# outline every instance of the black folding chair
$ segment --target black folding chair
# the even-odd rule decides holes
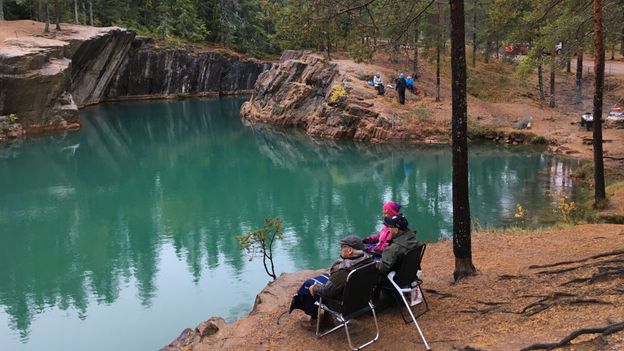
[[[378,280],[378,271],[373,261],[371,263],[355,269],[348,274],[341,300],[337,300],[321,297],[318,303],[319,308],[318,313],[316,333],[317,337],[322,337],[344,327],[349,346],[353,350],[359,350],[369,345],[378,340],[379,336],[379,329],[374,307],[372,303],[373,290]],[[376,333],[375,337],[356,347],[353,346],[348,328],[348,324],[354,319],[370,311],[372,314],[376,329]],[[331,314],[340,324],[333,328],[321,333],[320,331],[321,309]],[[332,307],[328,307],[327,303]]]
[[[416,319],[428,311],[429,309],[423,290],[421,286],[422,280],[417,276],[420,269],[420,264],[424,255],[426,244],[422,244],[411,250],[403,256],[399,262],[397,270],[388,273],[388,279],[394,288],[396,294],[392,294],[397,299],[399,303],[403,303],[407,310],[411,318],[409,320],[404,314],[403,309],[401,309],[401,315],[406,324],[413,322],[422,339],[427,350],[431,350]],[[406,297],[407,294],[411,302],[412,289],[417,289],[421,296],[425,307],[423,311],[415,315],[411,305]],[[400,300],[396,297],[399,296]]]

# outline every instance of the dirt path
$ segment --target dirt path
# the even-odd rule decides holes
[[[532,344],[542,342],[556,342],[578,328],[597,327],[624,321],[624,225],[584,225],[550,232],[510,233],[506,234],[478,233],[473,236],[473,257],[480,274],[455,284],[451,284],[453,264],[452,243],[448,241],[429,245],[423,263],[425,287],[431,310],[418,320],[433,350],[517,350]],[[308,317],[298,311],[279,317],[287,308],[291,295],[305,277],[313,273],[309,271],[285,276],[259,294],[256,310],[251,316],[233,324],[224,327],[216,334],[205,338],[194,350],[329,350],[343,350],[347,348],[344,332],[338,332],[319,340],[310,328],[306,326]],[[379,312],[381,337],[370,350],[425,350],[413,326],[404,324],[396,307]],[[607,336],[598,338],[594,334],[577,340],[574,346],[562,350],[624,350],[624,331]],[[356,338],[366,337],[373,330],[371,317],[353,323],[352,329]],[[577,261],[548,267],[533,267],[562,261]],[[588,258],[605,253],[602,257]]]

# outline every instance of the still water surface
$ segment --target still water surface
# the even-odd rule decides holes
[[[367,235],[380,228],[380,205],[391,198],[405,204],[404,212],[422,240],[435,241],[452,233],[450,147],[368,145],[311,140],[294,132],[243,126],[237,114],[243,99],[226,99],[103,105],[83,110],[83,129],[78,133],[28,140],[21,144],[0,147],[0,350],[156,350],[171,341],[181,330],[217,314],[232,320],[245,315],[251,308],[256,293],[268,282],[258,260],[250,262],[241,254],[234,236],[260,226],[265,217],[281,216],[287,236],[277,247],[278,272],[328,266],[339,253],[338,239],[348,234]],[[546,209],[553,201],[550,191],[572,191],[568,176],[575,163],[521,148],[470,147],[470,193],[473,219],[482,226],[512,225],[517,203],[527,208],[527,224],[539,225],[549,221]]]

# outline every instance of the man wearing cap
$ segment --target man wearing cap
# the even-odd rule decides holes
[[[356,236],[349,236],[340,240],[341,250],[341,258],[335,261],[330,270],[330,276],[328,281],[324,284],[315,284],[309,287],[309,291],[312,296],[318,295],[329,298],[336,299],[341,297],[349,272],[366,264],[373,262],[371,257],[364,251],[365,246],[360,238]]]
[[[377,268],[383,276],[396,269],[396,265],[400,258],[404,256],[408,252],[419,245],[414,232],[408,228],[408,220],[401,214],[399,214],[394,216],[385,218],[384,223],[388,226],[391,237],[388,247],[383,251],[381,259],[377,264]]]

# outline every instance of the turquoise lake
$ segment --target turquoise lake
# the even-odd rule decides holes
[[[277,272],[326,267],[339,255],[338,239],[347,235],[369,236],[381,228],[381,204],[391,199],[404,204],[403,211],[420,240],[431,241],[450,237],[452,229],[450,146],[378,145],[313,140],[295,131],[243,125],[237,114],[244,98],[220,99],[108,104],[82,110],[83,127],[79,132],[25,140],[18,144],[0,146],[0,350],[157,350],[173,340],[182,330],[218,314],[231,321],[248,314],[259,291],[269,281],[258,258],[250,262],[239,249],[235,236],[261,226],[264,218],[280,216],[285,228],[285,239],[277,244]],[[552,193],[573,191],[569,175],[578,162],[553,157],[527,147],[470,146],[470,210],[476,226],[512,226],[518,203],[526,209],[525,225],[541,226],[554,220],[549,209],[556,200]]]

